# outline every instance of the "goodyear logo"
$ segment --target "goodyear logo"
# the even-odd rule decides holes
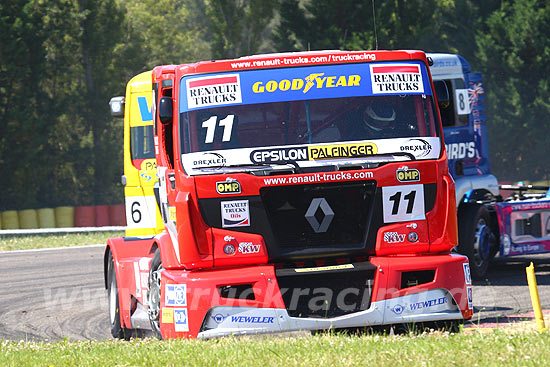
[[[409,169],[409,168],[405,166],[396,170],[396,176],[398,181],[401,182],[416,182],[420,181],[420,172],[416,169]]]
[[[229,178],[225,181],[216,182],[216,191],[220,194],[236,194],[241,193],[241,186],[239,182],[233,179]]]
[[[272,80],[265,82],[259,81],[254,83],[251,90],[255,93],[260,93],[280,91],[302,91],[304,94],[313,88],[319,89],[328,88],[360,86],[361,76],[358,75],[325,76],[325,73],[313,73],[302,79],[283,79],[278,81]]]
[[[331,159],[359,157],[373,155],[377,154],[377,146],[373,143],[361,143],[359,144],[345,144],[321,146],[316,146],[308,147],[309,159],[312,160]]]

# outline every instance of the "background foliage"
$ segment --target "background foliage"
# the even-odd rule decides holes
[[[501,180],[549,179],[550,112],[550,3],[544,0],[397,0],[377,1],[373,1],[333,0],[3,0],[0,4],[0,167],[3,174],[0,210],[34,208],[60,205],[111,204],[121,202],[124,195],[119,181],[122,170],[122,121],[110,118],[108,106],[109,97],[124,94],[125,83],[134,75],[157,65],[244,56],[257,53],[327,49],[421,49],[426,51],[459,53],[469,60],[475,70],[484,72],[493,172]]]

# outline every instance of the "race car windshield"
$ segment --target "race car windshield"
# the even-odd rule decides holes
[[[182,112],[179,117],[182,125],[182,152],[187,153],[242,148],[278,146],[399,138],[437,137],[439,134],[435,118],[434,102],[431,95],[421,94],[384,95],[318,99],[248,104],[209,108]]]

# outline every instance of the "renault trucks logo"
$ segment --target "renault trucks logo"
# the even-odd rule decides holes
[[[420,66],[415,64],[384,64],[382,65],[369,65],[371,70],[372,94],[386,93],[424,93],[422,76],[420,70]]]
[[[238,103],[242,103],[240,80],[238,73],[223,75],[195,78],[186,80],[188,109],[200,107],[214,106]]]
[[[314,198],[310,204],[305,215],[306,219],[316,233],[322,233],[327,231],[334,217],[334,213],[332,209],[329,205],[325,198]],[[320,223],[316,214],[320,210],[323,215]]]

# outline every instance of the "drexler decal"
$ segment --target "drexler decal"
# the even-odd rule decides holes
[[[226,181],[222,181],[216,182],[216,191],[220,194],[237,194],[241,193],[241,185],[237,180],[227,177]]]
[[[406,166],[403,167],[396,170],[396,177],[399,182],[416,182],[420,181],[420,172],[416,169],[410,169]]]
[[[420,65],[414,64],[380,64],[376,65],[369,65],[371,70],[372,94],[388,93],[424,93],[424,90],[422,76],[420,70]]]
[[[238,103],[242,103],[240,80],[239,74],[226,74],[222,75],[195,78],[186,80],[186,85],[188,109],[200,107],[215,106]]]
[[[351,144],[329,145],[308,147],[309,157],[310,160],[332,159],[347,158],[360,157],[377,154],[378,150],[376,145],[372,143],[361,143],[359,144]]]

